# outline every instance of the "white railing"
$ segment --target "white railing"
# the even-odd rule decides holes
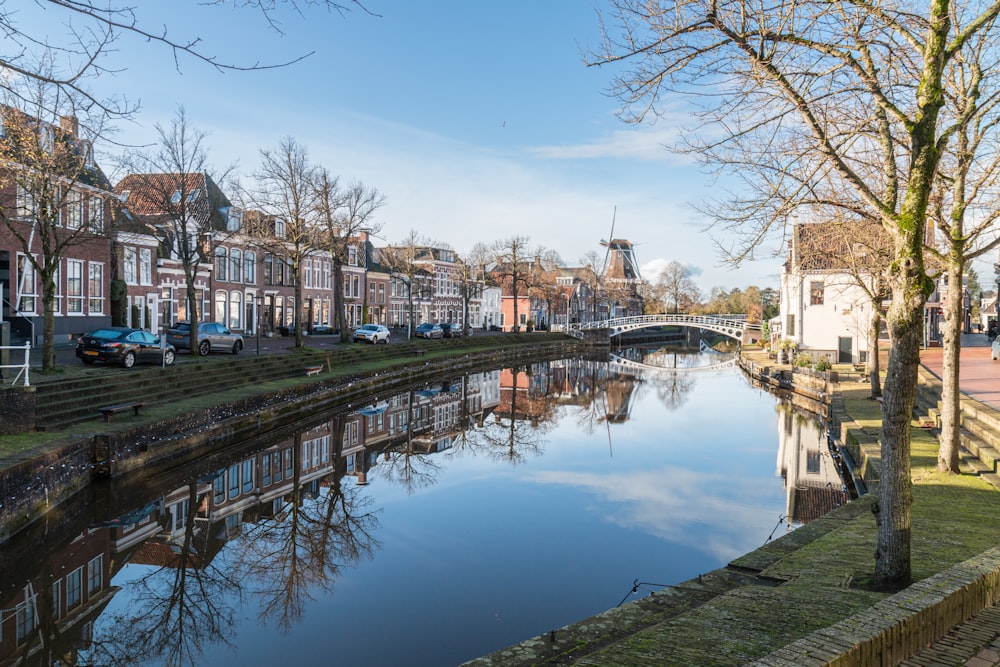
[[[24,358],[23,363],[15,364],[0,365],[0,371],[7,369],[20,369],[15,377],[12,381],[12,384],[16,384],[23,376],[23,386],[30,386],[29,376],[30,354],[31,347],[29,342],[25,342],[23,346],[0,346],[0,352],[7,350],[12,351],[20,350],[24,352]],[[7,374],[3,372],[4,380],[6,382]]]
[[[570,324],[563,329],[567,334],[577,337],[581,337],[583,331],[592,330],[609,330],[614,335],[623,331],[632,330],[654,325],[671,325],[692,326],[712,330],[732,336],[737,332],[741,333],[747,330],[759,330],[761,325],[754,323],[749,323],[744,319],[707,315],[667,314],[655,314],[617,318],[606,320]]]

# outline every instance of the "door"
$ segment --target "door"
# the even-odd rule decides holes
[[[850,337],[838,337],[838,363],[853,363],[853,358],[852,354],[853,348],[853,339]]]

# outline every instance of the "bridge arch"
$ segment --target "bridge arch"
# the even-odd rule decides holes
[[[586,338],[586,332],[607,331],[609,338],[614,338],[624,333],[654,326],[681,326],[712,331],[742,342],[747,331],[761,331],[760,324],[750,323],[743,319],[721,315],[655,314],[651,315],[632,316],[567,325],[564,330],[567,334],[581,339]]]

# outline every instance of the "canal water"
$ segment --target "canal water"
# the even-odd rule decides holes
[[[727,355],[649,349],[618,350],[611,359],[567,359],[489,370],[371,398],[346,413],[318,415],[264,449],[242,452],[223,466],[172,486],[134,484],[128,494],[108,488],[98,497],[129,497],[128,505],[94,510],[81,532],[53,543],[5,578],[0,661],[31,654],[27,664],[270,665],[283,664],[454,665],[711,571],[847,500],[818,422],[750,384]],[[1,553],[24,554],[15,538]]]

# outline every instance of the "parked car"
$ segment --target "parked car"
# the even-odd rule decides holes
[[[453,323],[442,323],[440,326],[443,333],[443,337],[455,338],[463,336],[463,329],[461,325]]]
[[[439,325],[434,323],[424,322],[417,327],[414,331],[414,336],[417,337],[432,339],[431,338],[443,338],[443,330]]]
[[[161,344],[160,337],[143,330],[124,327],[106,327],[83,335],[77,340],[76,355],[85,364],[91,365],[96,361],[119,364],[126,368],[131,368],[137,363],[155,363],[165,365],[172,365],[175,359],[176,348],[168,343]]]
[[[339,330],[335,329],[332,326],[323,324],[314,324],[311,329],[311,335],[334,335],[339,334]],[[294,328],[292,331],[294,332]]]
[[[377,324],[365,324],[354,331],[353,338],[354,342],[361,341],[366,341],[375,344],[381,342],[388,345],[390,333],[387,327]]]
[[[198,350],[203,357],[213,351],[226,351],[237,355],[244,347],[244,340],[241,334],[232,332],[226,327],[220,323],[212,322],[201,322],[198,326]],[[179,349],[190,349],[190,336],[191,324],[187,321],[180,321],[168,330],[167,341]]]

